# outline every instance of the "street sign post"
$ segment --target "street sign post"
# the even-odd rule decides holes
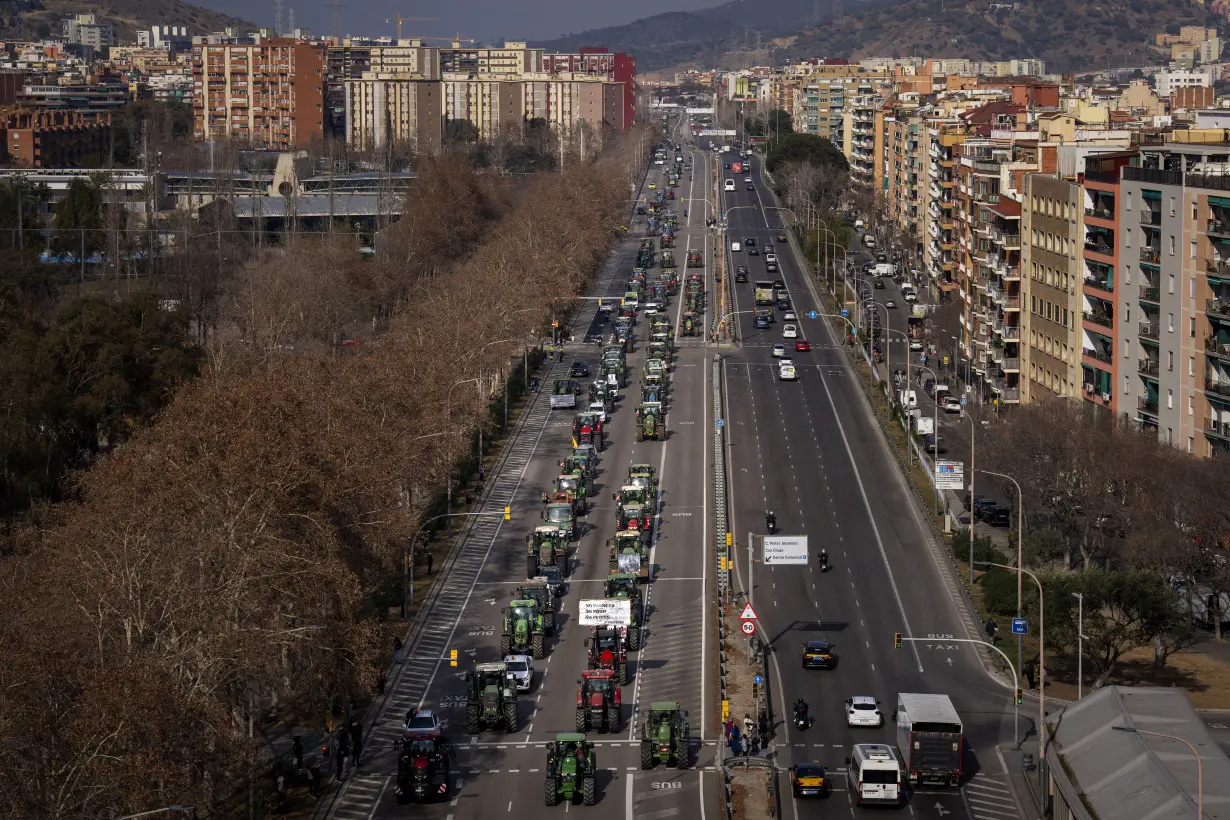
[[[964,490],[963,466],[961,462],[937,460],[935,467],[936,488],[940,490]]]
[[[744,634],[750,636],[754,634],[756,629],[755,622],[751,621],[743,621],[741,624],[741,629]]]
[[[807,565],[809,561],[808,544],[807,536],[764,536],[763,541],[763,562],[766,566],[789,565]]]
[[[1012,634],[1019,635],[1024,635],[1028,634],[1028,619],[1024,618],[1013,618],[1011,628]]]
[[[809,315],[809,319],[813,320],[817,318],[817,314],[818,315],[816,311],[812,311],[807,315]]]

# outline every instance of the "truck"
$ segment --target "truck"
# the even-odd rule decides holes
[[[754,294],[755,304],[759,306],[770,306],[774,304],[773,293],[773,283],[769,281],[757,281],[754,285]]]
[[[743,162],[731,162],[731,170],[734,174],[738,174],[743,172]]]
[[[963,724],[948,695],[899,693],[895,713],[897,745],[910,785],[931,784],[945,785],[955,788],[960,784],[964,751]]]
[[[566,408],[574,408],[576,405],[576,392],[573,380],[569,379],[558,379],[554,381],[550,401],[551,409]]]

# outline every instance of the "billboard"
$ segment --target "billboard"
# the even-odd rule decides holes
[[[627,599],[584,599],[579,602],[580,609],[579,616],[579,623],[584,626],[607,626],[611,625],[626,626],[630,625],[631,619],[631,601]]]
[[[808,536],[764,536],[763,541],[763,562],[766,566],[787,565],[807,565],[809,561]]]

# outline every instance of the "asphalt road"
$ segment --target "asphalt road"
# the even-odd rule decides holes
[[[635,442],[634,430],[648,322],[641,316],[636,327],[637,345],[629,356],[630,380],[607,424],[607,448],[600,455],[599,471],[583,534],[575,549],[557,638],[549,639],[548,656],[536,662],[537,677],[533,689],[519,698],[519,729],[514,735],[488,731],[471,738],[463,733],[465,693],[462,677],[466,664],[499,659],[500,612],[525,574],[525,537],[538,523],[542,495],[552,483],[570,446],[572,411],[546,411],[547,391],[540,395],[509,461],[512,469],[488,479],[511,499],[513,521],[495,523],[468,539],[459,552],[460,571],[445,586],[432,615],[437,632],[447,639],[411,651],[373,732],[358,775],[350,779],[326,813],[345,820],[400,816],[411,809],[397,804],[392,790],[396,767],[392,743],[408,710],[415,707],[435,709],[445,722],[445,733],[457,749],[453,788],[445,801],[413,807],[414,815],[445,820],[525,815],[542,810],[545,745],[558,732],[573,732],[578,677],[585,666],[587,629],[576,622],[580,599],[599,596],[608,571],[605,541],[615,532],[614,492],[632,462],[649,462],[658,469],[662,491],[651,556],[653,579],[645,586],[646,624],[641,652],[629,654],[633,677],[623,689],[622,730],[606,735],[589,733],[597,748],[599,798],[596,807],[574,807],[595,818],[718,817],[711,738],[704,724],[713,685],[706,676],[708,562],[695,545],[704,543],[708,524],[707,372],[703,339],[680,339],[670,383],[666,442]],[[639,771],[638,706],[661,700],[679,700],[690,713],[693,742],[692,767],[683,771],[662,767],[646,772]],[[623,296],[645,220],[638,218],[605,269],[595,295]],[[689,249],[704,248],[707,263],[712,253],[702,211],[682,221],[675,252],[682,267]],[[596,307],[584,311],[567,358],[597,365],[600,348],[581,344],[585,337],[608,326],[595,317]],[[691,184],[684,172],[679,197],[692,185],[698,196],[706,190],[707,166],[702,156]],[[678,332],[683,288],[670,304],[672,322]],[[651,169],[648,179],[663,188],[661,168]],[[446,653],[456,648],[462,662],[451,668]],[[548,811],[566,813],[573,808],[565,805]]]
[[[753,192],[738,178],[735,192],[723,192],[730,239],[776,245],[783,274],[765,274],[763,258],[732,253],[731,265],[748,264],[751,280],[783,278],[791,292],[801,336],[811,341],[811,352],[791,352],[800,376],[797,382],[779,382],[771,348],[782,340],[782,320],[761,331],[740,316],[742,347],[724,358],[733,492],[733,526],[739,543],[736,588],[746,591],[758,612],[761,635],[772,644],[771,665],[777,753],[788,817],[816,817],[852,801],[844,786],[844,761],[853,743],[893,740],[891,721],[880,729],[848,729],[843,716],[843,700],[854,695],[875,695],[890,716],[899,692],[948,693],[965,721],[967,743],[966,784],[960,791],[927,789],[911,795],[911,815],[1002,820],[1019,816],[994,746],[1012,735],[1011,693],[985,674],[973,647],[950,639],[971,637],[977,625],[964,622],[951,600],[955,589],[938,568],[936,550],[880,434],[845,356],[822,319],[806,316],[821,309],[806,284],[803,267],[789,245],[774,242],[792,217],[761,207],[776,204],[760,175],[760,157],[754,157]],[[770,507],[776,514],[781,535],[808,535],[812,560],[808,566],[765,567],[747,537],[764,534],[764,514]],[[836,791],[825,804],[791,800],[784,772],[795,761],[819,761],[835,774]],[[802,670],[800,643],[816,636],[835,641],[839,663],[834,670]],[[789,721],[790,705],[801,695],[809,702],[815,725],[798,732]],[[736,311],[752,310],[752,283],[736,285]],[[830,552],[830,571],[821,574],[815,556],[822,545]],[[894,632],[916,639],[894,650]],[[1022,715],[1022,728],[1033,725]]]

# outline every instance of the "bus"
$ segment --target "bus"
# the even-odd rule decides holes
[[[851,756],[846,759],[848,785],[855,795],[855,803],[861,807],[868,804],[899,805],[903,795],[901,767],[895,750],[887,744],[867,743],[853,745]]]
[[[774,302],[774,294],[773,283],[770,281],[756,281],[754,284],[754,294],[755,304],[759,306],[771,306]]]

